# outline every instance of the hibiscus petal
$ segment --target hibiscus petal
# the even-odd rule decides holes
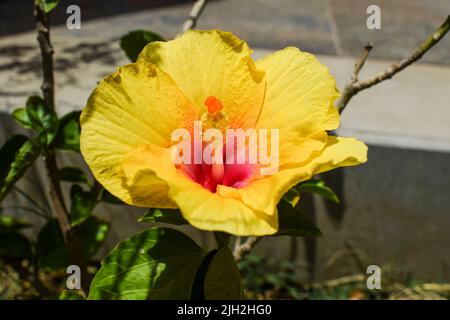
[[[140,63],[125,66],[102,81],[91,95],[81,116],[81,152],[97,180],[110,192],[125,202],[131,204],[133,203],[128,190],[122,186],[122,176],[121,169],[123,160],[126,153],[135,146],[143,144],[154,144],[168,147],[171,143],[170,138],[173,130],[184,127],[189,128],[197,117],[197,110],[192,107],[167,74],[148,63]],[[167,189],[159,179],[149,177],[145,179],[153,179],[152,187],[146,193],[154,192],[154,196],[149,198],[148,202],[156,206],[167,207],[170,202],[167,198]]]
[[[339,114],[332,102],[339,96],[335,85],[335,81],[326,67],[319,62],[312,54],[302,52],[296,48],[288,47],[256,61],[256,66],[266,72],[266,95],[257,126],[259,128],[274,128],[280,130],[280,164],[298,163],[308,159],[313,152],[323,148],[327,140],[326,130],[336,129],[339,125]]]
[[[223,197],[217,193],[212,193],[175,168],[171,161],[171,150],[150,145],[143,145],[130,151],[125,158],[123,167],[125,184],[129,187],[131,196],[140,198],[142,195],[139,190],[135,189],[135,183],[140,183],[139,177],[150,175],[156,176],[166,182],[169,187],[169,197],[177,204],[186,220],[195,227],[205,230],[224,231],[232,234],[245,236],[252,235],[266,235],[275,233],[278,228],[277,215],[268,215],[252,209],[240,200]],[[219,187],[234,190],[230,187],[221,186]]]
[[[152,42],[145,47],[139,56],[138,61],[147,61],[153,63],[170,75],[189,100],[202,112],[206,111],[204,103],[210,97],[220,100],[223,106],[223,111],[228,117],[232,126],[238,128],[249,128],[255,125],[264,97],[265,85],[264,72],[256,69],[250,56],[251,52],[247,44],[230,33],[218,30],[202,31],[195,30],[187,32],[177,39],[166,42]]]
[[[330,136],[324,149],[320,152],[316,152],[306,161],[302,164],[289,167],[283,168],[277,173],[271,176],[266,176],[251,182],[245,187],[238,189],[225,189],[219,188],[218,193],[225,197],[232,197],[240,200],[253,209],[269,215],[275,213],[276,205],[284,194],[292,187],[302,181],[310,179],[313,175],[339,167],[352,166],[367,162],[367,146],[363,143],[353,138],[346,138]]]

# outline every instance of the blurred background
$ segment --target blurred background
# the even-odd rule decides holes
[[[357,95],[349,104],[343,115],[339,135],[356,137],[369,145],[369,160],[367,164],[354,168],[337,170],[322,176],[341,198],[340,205],[314,196],[302,198],[301,206],[315,221],[324,234],[322,238],[289,238],[265,239],[256,246],[254,252],[241,266],[248,279],[247,286],[257,294],[299,298],[305,297],[291,283],[330,285],[329,280],[344,278],[344,284],[353,284],[340,293],[321,293],[318,297],[351,298],[359,292],[355,283],[361,280],[369,264],[381,266],[383,279],[390,285],[401,283],[401,288],[413,288],[417,282],[448,283],[450,279],[450,38],[448,35],[419,61],[393,78]],[[374,47],[359,78],[363,79],[385,69],[393,62],[408,55],[450,15],[450,1],[446,0],[278,0],[216,0],[209,2],[197,24],[198,29],[218,28],[232,32],[249,43],[257,58],[288,46],[295,46],[313,53],[328,67],[337,80],[337,86],[341,91],[350,77],[355,59],[369,40]],[[90,0],[62,1],[52,15],[52,39],[55,50],[56,105],[59,114],[82,109],[90,93],[100,79],[128,61],[119,44],[120,38],[130,30],[143,29],[154,31],[167,39],[174,38],[189,15],[193,1],[173,0]],[[13,109],[24,106],[27,96],[40,93],[41,72],[40,55],[35,34],[32,1],[0,0],[0,145],[14,132],[23,132],[10,116]],[[120,241],[148,226],[135,221],[145,211],[114,205],[102,205],[95,212],[112,223],[106,243],[96,254],[100,260]],[[34,226],[23,231],[31,239],[35,239],[45,220],[15,207],[27,201],[14,192],[1,204],[0,213],[24,218]],[[42,163],[38,163],[27,175],[20,187],[40,203],[46,204],[46,179]],[[66,7],[75,3],[81,7],[81,30],[67,30]],[[381,30],[368,30],[366,7],[376,3],[381,9]],[[208,234],[184,228],[200,242],[210,247],[214,241]],[[65,155],[58,160],[65,164],[82,163],[82,158],[72,155]],[[7,282],[0,276],[0,289]],[[284,290],[282,294],[271,292],[276,288]]]

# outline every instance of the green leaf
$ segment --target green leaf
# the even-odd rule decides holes
[[[70,218],[71,222],[71,226],[74,226],[82,222],[90,216],[93,210],[97,203],[96,199],[92,193],[85,191],[78,185],[74,184],[71,188],[70,193],[71,199]]]
[[[2,183],[9,173],[11,164],[15,161],[16,154],[20,149],[28,140],[27,136],[21,135],[14,135],[0,148],[0,183]]]
[[[12,258],[29,258],[32,254],[31,245],[28,239],[23,235],[19,233],[6,233],[0,235],[0,256]]]
[[[67,267],[70,263],[69,254],[66,246],[64,242],[64,239],[56,219],[51,219],[39,232],[37,240],[36,252],[38,259],[38,263],[40,267],[46,270],[58,270]]]
[[[10,216],[0,215],[0,234],[5,233],[10,233],[15,232],[24,228],[30,227],[32,225],[28,223]]]
[[[136,61],[138,56],[144,47],[149,43],[156,41],[165,41],[161,36],[155,33],[149,31],[141,30],[136,30],[130,32],[126,35],[121,38],[120,45],[128,57],[132,62]]]
[[[82,291],[80,290],[65,290],[61,292],[58,298],[58,300],[85,300],[85,296],[84,296]]]
[[[3,200],[13,186],[23,175],[26,171],[33,163],[40,153],[41,149],[40,145],[33,140],[31,140],[21,135],[14,135],[4,144],[0,150],[0,202]]]
[[[80,136],[81,128],[79,122],[81,111],[73,111],[63,116],[60,120],[59,130],[54,143],[55,147],[62,150],[77,152],[80,152]]]
[[[189,224],[183,217],[179,209],[150,209],[137,221],[142,222],[150,222],[167,223],[177,225],[182,225]]]
[[[300,199],[300,195],[298,191],[294,188],[290,188],[283,197],[283,199],[284,199],[294,207],[297,205]]]
[[[309,180],[301,183],[297,186],[295,188],[299,193],[305,192],[318,194],[336,203],[339,203],[339,199],[332,189],[327,186],[326,186],[324,181],[319,179],[311,179]]]
[[[208,268],[204,282],[204,295],[206,300],[231,300],[242,299],[241,277],[240,272],[234,259],[231,251],[229,247],[225,246],[218,251],[213,258]]]
[[[19,109],[15,109],[12,114],[16,122],[17,122],[25,128],[28,129],[32,129],[32,125],[30,120],[28,116],[27,110],[24,108],[17,108]]]
[[[58,178],[63,181],[65,181],[77,183],[89,183],[89,181],[86,175],[81,169],[74,167],[65,167],[58,170]]]
[[[37,3],[42,9],[45,13],[48,13],[54,9],[58,4],[60,0],[36,0]]]
[[[134,300],[151,299],[189,299],[195,275],[205,255],[204,251],[196,243],[183,233],[172,229],[156,227],[142,232],[119,244],[103,262],[101,267],[93,279],[88,299],[130,299]]]
[[[37,96],[32,96],[28,98],[26,105],[26,111],[30,122],[33,129],[37,131],[39,137],[42,137],[43,142],[48,145],[52,143],[55,138],[58,131],[59,121],[57,116],[55,112],[52,107],[47,104],[43,99]]]
[[[104,202],[111,204],[120,205],[127,205],[123,201],[111,194],[108,190],[104,189],[103,189],[101,197],[101,201]]]
[[[294,207],[289,203],[286,200],[282,199],[277,206],[279,219],[279,230],[274,236],[288,235],[295,236],[308,236],[313,237],[322,235],[321,231],[316,227],[313,221],[308,218],[305,214],[301,212],[298,208]]]
[[[91,216],[77,226],[74,230],[76,247],[83,253],[84,257],[88,259],[94,256],[95,253],[97,252],[104,242],[107,236],[110,229],[110,225],[106,222],[99,219],[97,217]]]

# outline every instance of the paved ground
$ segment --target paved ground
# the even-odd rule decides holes
[[[367,41],[371,41],[375,46],[371,56],[383,59],[396,59],[404,56],[441,23],[450,12],[450,1],[445,0],[278,0],[215,0],[209,4],[199,23],[199,28],[221,28],[232,31],[249,41],[251,45],[261,48],[275,49],[289,45],[295,45],[305,50],[324,54],[357,55]],[[69,3],[81,6],[83,21],[120,15],[124,16],[114,24],[109,23],[98,29],[85,28],[79,35],[74,33],[70,36],[84,37],[90,36],[102,39],[117,38],[130,29],[139,28],[151,29],[167,37],[171,37],[178,32],[179,26],[188,14],[192,1],[182,0],[94,0],[74,0]],[[33,26],[31,1],[0,0],[0,36],[31,30]],[[424,58],[426,61],[450,64],[450,37]],[[366,25],[366,9],[371,4],[377,4],[381,7],[382,30],[367,30]],[[61,6],[55,11],[53,24],[64,24],[66,17],[64,1]]]

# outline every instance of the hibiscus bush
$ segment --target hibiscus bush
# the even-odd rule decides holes
[[[79,267],[80,283],[74,278],[77,294],[66,290],[60,298],[122,299],[242,299],[242,280],[237,264],[262,237],[291,236],[321,236],[320,230],[297,206],[303,193],[315,193],[335,202],[339,201],[331,189],[315,175],[338,167],[358,165],[367,161],[367,147],[355,138],[336,137],[332,132],[339,127],[340,117],[334,101],[339,97],[333,78],[326,67],[311,54],[289,47],[256,61],[251,59],[251,50],[245,42],[228,32],[218,30],[188,31],[168,42],[154,32],[142,30],[133,31],[121,38],[120,45],[131,61],[101,81],[93,91],[82,112],[75,111],[58,118],[55,111],[52,54],[48,18],[58,1],[36,0],[35,10],[38,38],[42,53],[43,80],[42,95],[30,97],[22,108],[13,111],[13,118],[29,131],[29,135],[13,135],[0,149],[0,202],[12,191],[17,192],[30,202],[33,209],[48,220],[35,241],[30,241],[20,232],[30,224],[5,215],[0,216],[0,255],[6,259],[27,259],[32,262],[31,278],[43,270],[54,272],[64,280],[66,275],[58,272],[72,265]],[[103,221],[93,213],[100,202],[149,208],[141,222],[165,223],[166,227],[157,226],[141,232],[118,244],[98,267],[92,258],[106,238],[111,222]],[[229,129],[258,132],[267,129],[277,129],[278,135],[266,153],[270,157],[277,153],[277,171],[265,176],[263,163],[229,163],[230,150],[248,155],[250,146],[226,148],[229,141],[217,142],[217,136]],[[39,156],[44,158],[49,179],[50,217],[46,209],[15,185]],[[214,233],[217,248],[207,251],[185,234],[171,226],[187,225]],[[56,160],[60,152],[81,153],[91,172],[75,167],[59,167]],[[197,134],[201,141],[173,141],[173,134],[177,129],[196,135],[196,121],[204,126]],[[209,141],[215,161],[195,160],[197,154],[204,155]],[[70,195],[64,195],[61,182],[71,182]],[[193,162],[174,163],[174,154]],[[44,295],[55,294],[61,287],[50,293],[47,287],[42,289]],[[214,139],[207,138],[206,129],[212,129]],[[179,145],[187,146],[180,155]]]

